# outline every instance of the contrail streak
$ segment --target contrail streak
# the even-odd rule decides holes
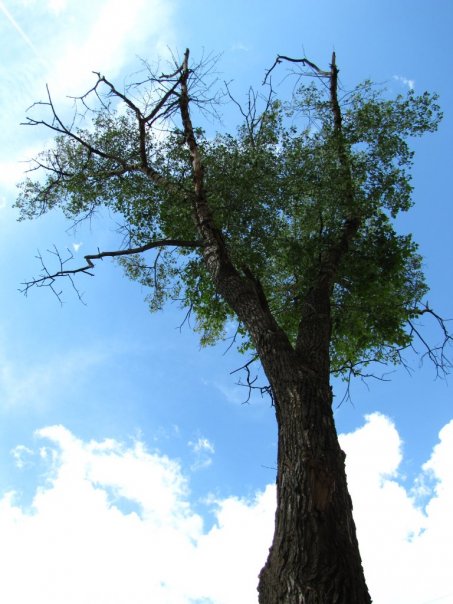
[[[43,65],[47,67],[47,65],[36,48],[31,40],[16,21],[12,15],[2,1],[0,0],[0,9],[13,27],[27,45],[33,52]]]

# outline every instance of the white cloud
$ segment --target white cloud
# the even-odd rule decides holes
[[[81,94],[81,88],[92,83],[92,70],[99,70],[110,78],[114,78],[126,64],[135,60],[136,56],[146,52],[145,58],[154,59],[162,47],[172,43],[173,36],[170,19],[174,3],[161,0],[130,0],[126,3],[121,0],[105,0],[96,4],[85,2],[70,3],[74,12],[73,24],[67,31],[61,30],[58,40],[59,51],[48,78],[57,94]]]
[[[367,416],[365,426],[351,434],[340,436],[340,442],[347,455],[346,463],[349,487],[354,503],[354,512],[365,570],[370,591],[376,604],[424,604],[447,595],[447,599],[442,599],[442,604],[453,603],[453,590],[451,586],[451,569],[453,565],[453,557],[450,545],[453,540],[453,524],[451,518],[453,506],[453,420],[440,433],[440,443],[436,446],[430,459],[423,467],[422,481],[427,472],[432,473],[438,482],[434,489],[427,487],[430,498],[425,513],[418,507],[409,487],[405,488],[397,482],[399,465],[402,459],[402,441],[393,423],[387,418],[379,414]]]
[[[178,463],[161,454],[149,452],[141,442],[135,441],[128,446],[113,440],[83,442],[62,426],[52,426],[39,431],[36,436],[49,442],[38,449],[43,463],[47,463],[47,473],[36,492],[31,510],[27,514],[10,491],[0,501],[0,563],[3,578],[0,584],[0,600],[13,604],[99,603],[104,601],[114,604],[156,602],[164,604],[249,604],[256,601],[257,574],[264,562],[271,539],[275,504],[275,486],[269,485],[251,500],[232,497],[214,502],[215,525],[209,530],[204,529],[201,517],[192,508],[188,483]],[[373,601],[377,604],[426,604],[435,600],[446,604],[453,602],[451,582],[453,527],[451,512],[453,505],[453,420],[440,433],[440,438],[421,474],[431,479],[430,498],[424,512],[418,509],[408,490],[397,482],[403,451],[401,439],[393,423],[381,414],[367,416],[364,427],[340,438],[347,455],[347,468],[364,563]],[[192,443],[192,448],[207,452],[214,448],[208,439],[201,437]],[[19,448],[20,455],[32,453]]]
[[[217,503],[217,524],[210,532],[203,532],[202,519],[191,509],[187,482],[177,463],[162,455],[148,452],[139,441],[127,447],[113,440],[82,442],[62,426],[51,426],[38,432],[38,437],[48,439],[54,455],[46,454],[49,464],[46,482],[37,490],[30,514],[25,513],[9,492],[0,501],[0,563],[3,578],[0,584],[0,600],[12,604],[108,603],[113,604],[158,602],[164,604],[186,604],[199,600],[219,604],[248,604],[254,600],[256,578],[270,540],[270,520],[275,506],[271,487],[250,502],[232,498]],[[136,505],[137,511],[121,511],[122,497]],[[236,545],[239,538],[244,539],[239,552]],[[262,531],[263,519],[267,531]]]
[[[411,90],[413,90],[415,86],[415,80],[406,78],[406,77],[398,75],[393,75],[393,79],[400,82],[406,86]]]
[[[27,447],[23,445],[18,445],[13,448],[10,452],[15,461],[15,465],[20,469],[21,469],[33,463],[31,460],[34,454],[34,451]]]
[[[51,12],[57,15],[58,15],[66,10],[68,5],[68,0],[48,0],[47,5],[50,11]]]
[[[205,468],[211,465],[212,461],[212,456],[215,452],[215,448],[213,444],[208,439],[203,437],[199,437],[196,441],[189,441],[188,444],[189,447],[194,454],[195,460],[191,467],[193,471]]]
[[[188,443],[190,447],[194,452],[198,453],[203,452],[207,452],[213,454],[215,451],[214,445],[206,438],[199,437],[195,443],[191,441]]]

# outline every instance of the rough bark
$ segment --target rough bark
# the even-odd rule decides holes
[[[301,380],[291,367],[282,366],[274,371],[273,386],[278,402],[278,444],[277,505],[274,537],[267,562],[260,575],[259,592],[259,604],[367,604],[371,601],[365,582],[352,513],[352,504],[347,487],[344,464],[345,457],[339,446],[331,408],[332,394],[327,380],[305,375]]]

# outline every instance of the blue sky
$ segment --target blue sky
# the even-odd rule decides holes
[[[448,0],[418,1],[284,1],[278,6],[271,1],[143,0],[0,0],[0,30],[2,50],[0,102],[0,270],[2,277],[0,335],[0,600],[11,604],[98,603],[245,604],[255,602],[256,575],[265,561],[272,534],[276,444],[274,413],[268,401],[257,396],[244,406],[245,393],[230,373],[245,361],[225,344],[203,350],[188,326],[178,329],[184,316],[172,305],[159,315],[149,314],[141,287],[128,281],[114,262],[97,263],[96,277],[79,281],[86,307],[66,288],[62,308],[48,290],[31,291],[27,299],[18,292],[21,282],[39,269],[35,254],[54,245],[71,248],[78,257],[97,249],[113,249],[119,244],[113,225],[100,218],[73,232],[57,213],[30,223],[17,223],[12,204],[27,160],[45,144],[47,133],[19,126],[29,105],[43,97],[47,82],[64,112],[68,106],[64,95],[81,93],[91,85],[91,70],[101,71],[119,83],[138,67],[138,57],[151,59],[172,49],[219,53],[219,78],[232,81],[236,96],[259,83],[277,53],[306,57],[326,66],[334,49],[346,90],[367,77],[386,85],[392,95],[412,88],[439,92],[445,117],[438,133],[415,141],[414,208],[399,221],[402,232],[413,232],[420,245],[431,290],[427,299],[443,316],[452,317],[453,207],[451,196],[453,91],[451,86],[453,5]],[[412,358],[413,375],[399,368],[389,382],[354,383],[351,399],[334,412],[348,458],[348,472],[365,569],[376,604],[452,604],[453,408],[452,385],[436,379],[433,368]],[[235,125],[235,113],[226,107],[223,128]],[[341,400],[342,384],[335,389]]]

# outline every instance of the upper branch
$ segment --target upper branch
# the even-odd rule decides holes
[[[66,125],[57,111],[48,86],[46,86],[48,100],[35,103],[30,107],[42,106],[50,108],[51,120],[39,119],[28,116],[23,124],[31,126],[43,126],[78,143],[81,147],[87,150],[89,156],[95,156],[113,164],[101,175],[104,177],[115,176],[131,172],[141,172],[160,186],[171,190],[173,185],[157,170],[150,163],[148,156],[148,131],[158,119],[163,122],[172,116],[178,107],[178,95],[176,91],[180,83],[182,65],[175,72],[179,77],[169,82],[166,75],[152,79],[156,85],[155,94],[153,100],[142,108],[127,95],[119,90],[106,78],[98,72],[94,72],[97,77],[95,84],[84,95],[77,97],[72,97],[76,102],[80,101],[88,111],[95,111],[88,106],[88,97],[94,94],[105,110],[110,111],[109,106],[104,103],[103,98],[109,98],[113,97],[118,101],[124,103],[135,116],[138,132],[138,160],[128,158],[119,153],[112,152],[95,143],[79,129],[74,129],[74,120],[70,125]],[[53,167],[37,163],[36,167],[40,167],[50,171],[56,171]],[[107,93],[100,91],[101,86],[107,87]]]
[[[264,81],[263,79],[263,84],[266,84],[269,77],[273,70],[280,64],[284,61],[292,63],[302,64],[302,65],[310,68],[317,76],[322,77],[331,77],[331,72],[320,69],[317,65],[306,58],[302,58],[298,59],[290,57],[283,55],[277,55],[276,59],[270,69],[266,71]]]
[[[31,107],[42,105],[50,108],[53,118],[51,122],[44,120],[39,120],[29,117],[26,118],[27,121],[22,123],[22,125],[38,126],[42,125],[58,133],[66,136],[74,140],[86,149],[92,154],[119,164],[125,170],[133,170],[134,167],[126,162],[124,158],[114,154],[108,153],[96,147],[83,138],[70,127],[66,126],[56,110],[50,92],[49,87],[46,85],[48,101],[35,103]]]
[[[349,154],[342,127],[342,115],[338,97],[338,76],[339,70],[336,64],[336,55],[333,51],[329,79],[330,101],[333,119],[334,138],[340,169],[339,194],[342,198],[347,212],[341,233],[336,243],[332,245],[325,255],[321,264],[320,279],[331,289],[334,283],[336,275],[342,260],[349,250],[350,244],[356,235],[361,225],[362,219],[360,210],[355,201],[354,188]]]
[[[356,235],[361,225],[362,220],[360,211],[355,202],[354,188],[348,149],[343,132],[341,108],[338,99],[338,76],[339,70],[336,63],[336,54],[333,52],[329,71],[322,70],[314,63],[306,58],[293,58],[283,55],[278,55],[274,63],[266,73],[264,81],[265,83],[272,71],[283,62],[297,63],[309,68],[318,76],[329,80],[330,105],[332,114],[333,130],[333,140],[338,158],[339,170],[338,196],[346,211],[343,226],[338,238],[323,255],[319,272],[317,287],[326,288],[329,292],[333,286],[338,269],[343,258],[348,251],[351,242]]]
[[[195,219],[199,233],[206,244],[206,260],[213,275],[217,272],[219,267],[214,268],[219,262],[230,266],[231,263],[221,231],[216,227],[211,209],[208,203],[204,181],[204,168],[199,148],[196,139],[189,108],[190,100],[188,88],[188,82],[191,71],[188,65],[189,49],[186,49],[181,74],[179,104],[185,140],[191,157],[194,187],[194,209]]]

